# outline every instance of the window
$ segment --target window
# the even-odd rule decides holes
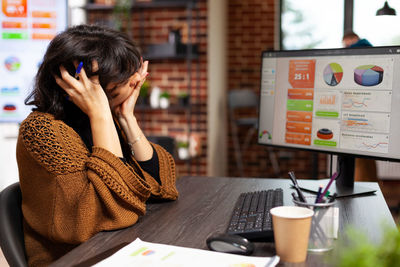
[[[335,48],[342,47],[342,43],[344,16],[344,0],[294,0],[282,0],[281,13],[281,31],[282,49],[290,50],[297,49],[320,48]]]
[[[400,25],[400,1],[388,1],[389,6],[396,10],[397,16],[376,16],[376,11],[384,6],[385,0],[354,0],[353,31],[362,38],[366,38],[373,46],[379,46],[400,45],[400,32],[398,29],[398,25]]]

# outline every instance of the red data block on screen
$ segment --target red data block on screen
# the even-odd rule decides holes
[[[9,17],[25,18],[27,14],[26,9],[26,0],[2,0],[1,7],[3,14]]]
[[[287,111],[287,121],[307,122],[312,122],[312,112],[294,111]]]
[[[32,17],[37,18],[54,18],[56,17],[56,13],[55,12],[45,11],[32,11]]]
[[[288,78],[289,82],[293,88],[314,88],[315,70],[315,60],[290,60],[289,63],[289,76]]]
[[[298,144],[307,145],[311,145],[311,136],[309,135],[302,134],[286,133],[285,138],[286,143]]]
[[[300,99],[309,100],[313,100],[313,94],[314,90],[312,89],[288,89],[288,99]]]
[[[3,21],[2,24],[2,28],[5,29],[26,29],[27,27],[27,23],[25,22],[8,21],[7,21]]]
[[[32,28],[37,29],[52,29],[56,28],[55,25],[56,24],[50,23],[41,23],[36,22],[32,23]]]
[[[312,127],[312,123],[293,122],[292,122],[287,122],[286,125],[286,130],[287,132],[304,133],[311,134]]]
[[[35,40],[52,40],[54,38],[55,34],[38,33],[32,33],[32,39]]]

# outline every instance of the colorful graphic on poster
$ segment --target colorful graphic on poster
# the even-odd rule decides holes
[[[335,86],[341,82],[343,75],[343,69],[341,65],[337,63],[331,63],[325,67],[323,75],[324,76],[324,80],[328,86]]]
[[[380,67],[375,65],[361,65],[354,69],[354,81],[358,84],[364,86],[373,86],[377,85],[381,83],[383,79],[384,70]]]
[[[21,66],[21,62],[20,59],[14,56],[9,56],[11,57],[6,58],[4,64],[7,70],[13,72],[17,71],[19,70]]]
[[[289,75],[288,80],[292,87],[293,88],[314,88],[315,72],[315,60],[290,60],[289,65]]]

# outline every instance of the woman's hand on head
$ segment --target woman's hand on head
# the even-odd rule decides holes
[[[93,76],[89,78],[87,76],[84,68],[81,69],[81,71],[78,75],[79,79],[77,79],[70,75],[64,66],[60,66],[61,77],[55,76],[55,79],[57,83],[67,94],[72,102],[76,105],[86,114],[91,118],[95,116],[104,116],[105,112],[110,112],[108,100],[106,95],[104,91],[99,82],[98,76]],[[95,72],[98,68],[98,64],[96,60],[92,60],[92,68]],[[78,66],[77,62],[74,62],[75,66]]]
[[[119,86],[116,90],[119,90],[120,94],[113,97],[112,94],[109,100],[111,109],[115,115],[119,120],[125,118],[125,119],[130,116],[134,116],[134,110],[138,97],[139,97],[140,89],[144,82],[148,74],[147,69],[148,71],[148,61],[143,62],[141,67],[136,73],[132,75],[127,83]],[[121,100],[121,95],[123,98],[124,91],[127,91],[126,96],[127,97]]]

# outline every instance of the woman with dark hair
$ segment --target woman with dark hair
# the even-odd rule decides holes
[[[80,25],[69,29],[56,36],[49,45],[37,74],[33,93],[26,99],[26,104],[35,106],[32,113],[21,123],[17,146],[17,157],[22,198],[25,245],[30,267],[47,265],[102,230],[113,230],[133,225],[145,211],[145,203],[149,197],[171,200],[177,199],[178,193],[175,186],[175,164],[171,155],[158,145],[149,143],[140,128],[134,113],[134,109],[140,88],[146,78],[148,62],[143,62],[138,48],[122,33],[99,26]]]

